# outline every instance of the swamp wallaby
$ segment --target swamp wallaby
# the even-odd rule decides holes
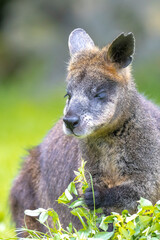
[[[24,209],[50,208],[54,208],[59,214],[64,227],[71,221],[78,227],[78,220],[71,216],[66,208],[58,204],[56,201],[69,184],[75,178],[73,171],[77,169],[80,164],[81,158],[87,161],[86,170],[92,174],[95,192],[95,203],[97,208],[101,206],[108,215],[112,211],[116,211],[120,212],[124,209],[128,209],[131,213],[135,211],[137,205],[137,201],[142,197],[149,199],[154,203],[160,198],[160,109],[137,92],[134,81],[131,74],[131,67],[132,57],[134,53],[134,37],[132,33],[126,35],[122,33],[110,44],[101,49],[95,46],[89,35],[82,29],[76,29],[69,35],[69,49],[71,57],[68,66],[66,104],[64,111],[64,118],[60,120],[51,130],[41,144],[30,151],[28,156],[25,160],[21,171],[15,180],[11,192],[11,206],[13,217],[18,228],[24,225]],[[34,218],[26,217],[25,220],[28,228],[45,231]],[[93,200],[91,188],[88,188],[84,196],[85,202],[90,209],[93,209]]]

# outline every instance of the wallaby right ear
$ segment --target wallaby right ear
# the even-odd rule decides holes
[[[132,61],[132,55],[134,54],[135,46],[135,41],[133,33],[129,33],[126,35],[125,36],[123,32],[122,34],[117,37],[111,44],[109,47],[107,54],[107,59],[111,62],[116,63],[118,64],[120,68],[124,68],[128,66]]]
[[[70,35],[69,38],[68,43],[70,54],[71,56],[76,53],[83,50],[92,48],[94,46],[94,42],[93,41],[90,37],[83,29],[79,28],[78,28],[74,30],[73,30]]]

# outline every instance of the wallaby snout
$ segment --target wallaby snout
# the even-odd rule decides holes
[[[68,116],[67,118],[67,116],[63,118],[63,120],[67,128],[69,128],[72,132],[74,128],[78,127],[80,120],[81,119],[77,116]]]

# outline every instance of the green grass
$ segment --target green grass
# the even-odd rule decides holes
[[[52,98],[47,101],[43,102],[38,102],[24,98],[22,99],[15,95],[14,99],[7,95],[4,97],[8,99],[4,100],[0,108],[1,113],[3,113],[0,119],[1,130],[0,133],[0,166],[1,164],[0,173],[1,180],[0,183],[0,222],[4,224],[0,226],[1,231],[4,227],[8,229],[9,223],[8,212],[9,214],[8,205],[8,193],[10,189],[12,180],[15,176],[18,171],[20,164],[22,156],[26,154],[26,149],[27,149],[39,143],[43,138],[47,132],[59,118],[62,114],[62,111],[64,103],[62,99],[63,94],[59,93],[61,94],[55,93]]]
[[[24,76],[22,73],[17,76],[18,80],[9,86],[1,86],[0,93],[0,110],[1,114],[0,121],[0,170],[0,239],[6,237],[13,236],[13,225],[11,225],[8,197],[12,182],[20,167],[23,155],[27,154],[27,149],[41,142],[43,138],[51,127],[55,124],[62,114],[65,101],[63,97],[65,93],[64,89],[60,88],[54,88],[49,94],[45,94],[41,89],[39,93],[34,91],[34,87],[36,90],[36,84],[39,74],[34,71],[31,67]],[[33,83],[25,83],[25,77],[30,79],[30,75],[34,75],[32,77]],[[20,78],[22,81],[18,82]]]
[[[144,63],[138,64],[135,67],[134,65],[133,73],[135,80],[136,78],[137,86],[140,92],[144,93],[145,96],[150,99],[157,104],[160,104],[160,63],[160,57],[156,57],[148,60],[147,58],[146,61]]]
[[[13,231],[11,230],[15,227],[11,224],[10,218],[10,214],[8,200],[8,196],[12,181],[18,172],[21,161],[21,157],[25,155],[27,149],[41,142],[43,138],[47,133],[47,132],[62,115],[64,103],[65,101],[63,97],[66,90],[54,87],[55,89],[48,91],[51,93],[45,94],[44,88],[36,89],[39,84],[38,80],[41,75],[38,67],[33,69],[30,65],[24,72],[20,72],[16,77],[16,82],[14,78],[11,86],[1,87],[0,92],[0,111],[1,115],[0,120],[0,184],[0,239],[5,237],[9,239],[9,236],[13,236]],[[159,92],[160,86],[160,70],[158,66],[159,61],[154,59],[154,65],[149,61],[143,65],[134,67],[134,75],[137,81],[137,85],[141,92],[144,92],[150,98],[154,99],[156,103],[160,103],[160,96]]]

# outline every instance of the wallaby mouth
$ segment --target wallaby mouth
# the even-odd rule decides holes
[[[84,133],[85,127],[84,128],[81,126],[80,125],[80,120],[79,122],[78,118],[69,119],[65,117],[63,119],[63,131],[66,135],[70,136],[74,136],[78,138],[84,138],[86,135],[85,131]]]
[[[75,133],[76,127],[78,127],[79,124],[77,118],[70,118],[64,117],[63,120],[63,130],[65,134],[71,136],[71,135],[74,136],[79,137],[79,135]]]
[[[68,129],[69,129],[73,132],[74,129],[79,126],[80,118],[78,116],[74,116],[68,117],[67,116],[63,118],[63,121]]]

